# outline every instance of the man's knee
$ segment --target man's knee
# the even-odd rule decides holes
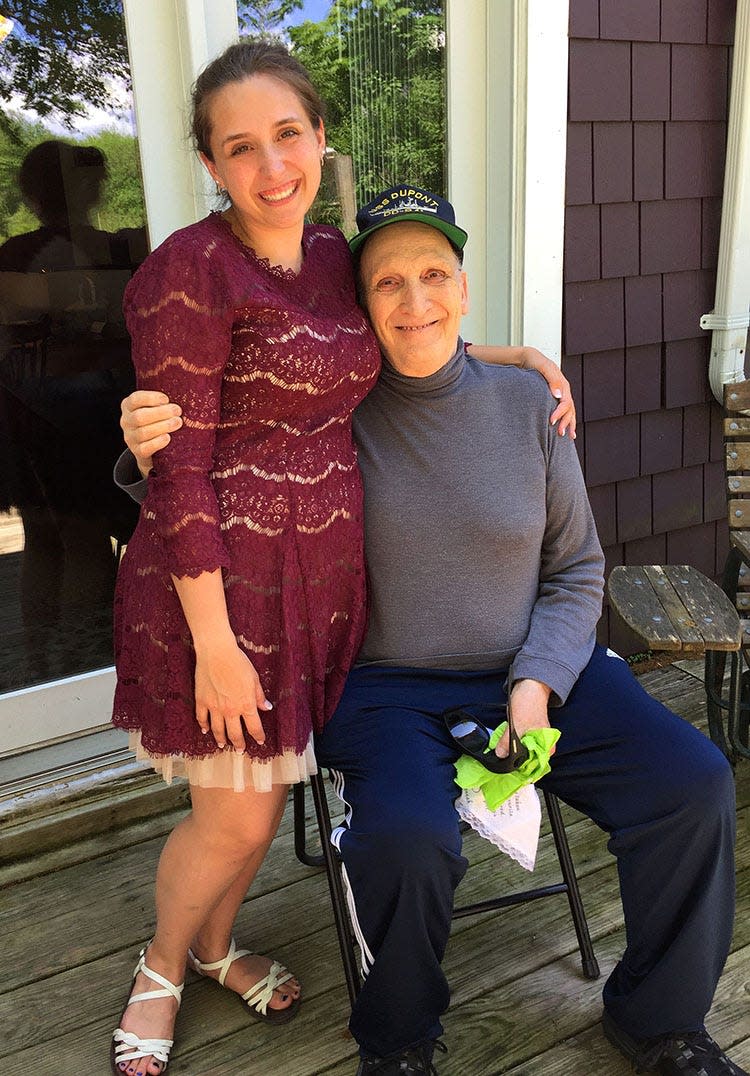
[[[461,840],[458,817],[452,806],[449,811],[431,813],[415,810],[413,805],[406,804],[401,812],[386,805],[370,813],[370,820],[366,827],[358,827],[356,816],[352,819],[352,826],[348,840],[342,841],[342,850],[345,860],[353,853],[367,863],[370,869],[385,872],[393,878],[420,880],[449,876],[458,880],[465,871],[465,862],[461,854]]]

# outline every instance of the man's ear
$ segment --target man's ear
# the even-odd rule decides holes
[[[462,316],[468,314],[470,306],[468,288],[468,281],[466,272],[462,270],[460,276],[461,311]]]

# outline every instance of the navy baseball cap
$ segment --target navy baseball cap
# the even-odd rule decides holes
[[[349,242],[350,250],[354,253],[359,249],[370,234],[381,228],[398,221],[414,221],[427,224],[442,232],[456,248],[463,249],[469,234],[456,225],[454,207],[440,196],[420,188],[406,184],[401,184],[385,190],[357,212],[356,221],[359,231]]]

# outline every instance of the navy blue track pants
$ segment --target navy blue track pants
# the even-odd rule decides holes
[[[735,808],[733,774],[725,758],[703,734],[647,695],[624,662],[598,646],[564,706],[550,711],[551,723],[562,732],[544,787],[592,819],[609,835],[608,848],[617,858],[628,948],[604,986],[604,1005],[622,1029],[639,1039],[702,1026],[729,950],[734,912],[734,868]],[[471,672],[366,666],[351,672],[341,702],[316,744],[318,762],[332,769],[338,792],[347,805],[346,822],[333,835],[343,860],[366,977],[349,1025],[363,1053],[382,1056],[441,1034],[440,1016],[449,1004],[449,989],[441,965],[450,929],[454,892],[466,869],[455,807],[454,762],[457,752],[439,717],[445,708],[461,705],[486,706],[504,702],[505,670]]]

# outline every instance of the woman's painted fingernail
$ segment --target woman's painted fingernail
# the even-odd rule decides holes
[[[201,731],[202,735],[207,735],[209,731],[209,729],[207,728],[201,728]]]
[[[273,709],[273,705],[269,700],[265,700],[263,706],[263,708],[267,711],[269,711]]]
[[[558,389],[557,389],[553,391],[553,396],[558,399],[562,399],[562,391]]]

